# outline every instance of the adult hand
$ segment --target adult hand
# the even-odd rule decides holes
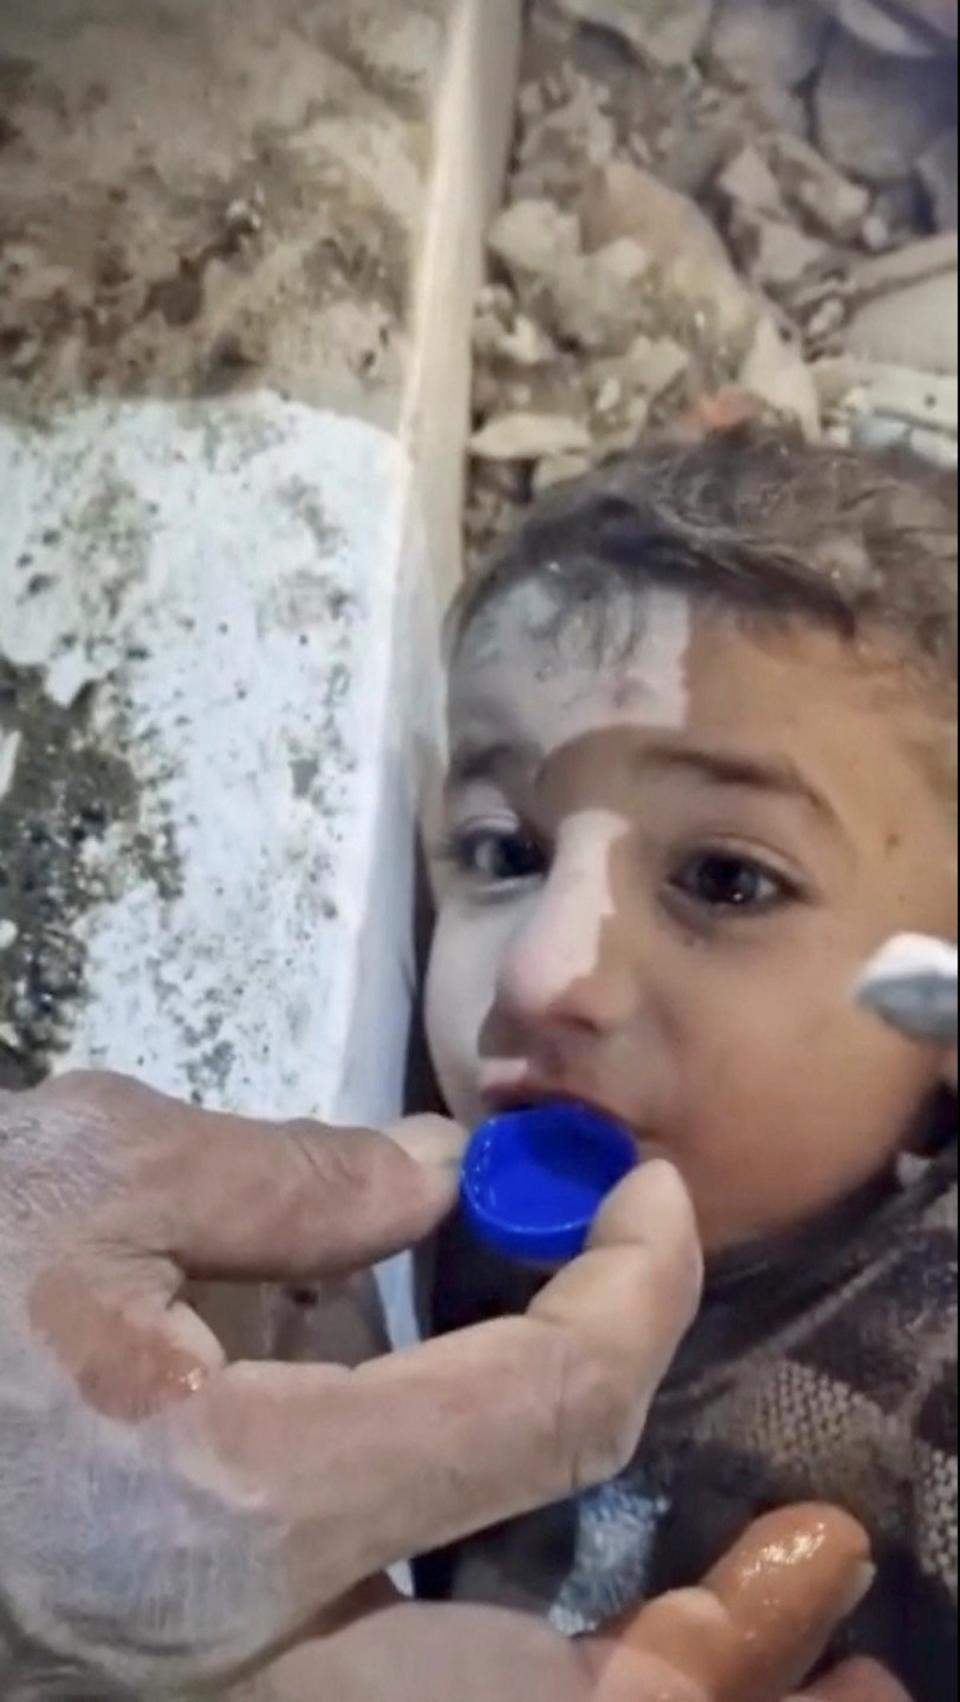
[[[617,1472],[635,1451],[650,1401],[698,1304],[702,1270],[691,1207],[671,1168],[653,1163],[631,1177],[603,1212],[589,1252],[542,1293],[527,1318],[505,1320],[349,1371],[331,1367],[226,1364],[219,1344],[180,1298],[186,1279],[307,1281],[364,1267],[428,1234],[454,1203],[460,1138],[450,1126],[421,1120],[399,1131],[401,1145],[370,1131],[335,1131],[306,1123],[277,1127],[194,1111],[116,1077],[68,1077],[22,1096],[0,1095],[0,1693],[135,1696],[219,1687],[301,1636],[319,1612],[392,1563],[569,1494]]]
[[[358,1618],[284,1658],[255,1688],[236,1692],[230,1702],[312,1702],[335,1696],[338,1702],[504,1702],[780,1702],[821,1657],[841,1620],[857,1606],[873,1579],[866,1536],[854,1520],[832,1508],[808,1507],[787,1510],[759,1522],[699,1588],[661,1599],[610,1631],[609,1637],[567,1644],[535,1620],[482,1608],[357,1604]],[[856,1662],[811,1692],[826,1702],[908,1702],[897,1685],[872,1665]]]

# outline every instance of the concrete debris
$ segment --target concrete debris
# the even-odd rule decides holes
[[[541,326],[521,312],[505,321],[494,310],[478,309],[473,336],[474,351],[478,357],[497,360],[521,369],[535,369],[548,365],[556,356],[556,348]]]
[[[869,47],[841,30],[832,39],[814,98],[818,142],[826,154],[840,168],[869,183],[881,184],[907,176],[956,115],[955,68],[945,60],[921,61],[897,58]]]
[[[518,287],[551,279],[580,251],[580,226],[575,216],[563,213],[551,200],[525,200],[516,203],[501,214],[494,224],[489,237],[489,246],[492,253],[505,267]]]
[[[832,251],[827,243],[808,235],[795,225],[784,220],[763,219],[753,221],[742,227],[741,244],[750,274],[760,287],[781,294],[824,270],[830,261]]]
[[[583,179],[584,169],[604,164],[614,156],[617,138],[615,125],[602,106],[602,90],[585,77],[574,79],[573,92],[563,104],[552,107],[541,120],[530,125],[519,147],[514,192],[517,198],[564,197],[576,192]]]
[[[566,483],[581,476],[588,471],[591,465],[591,457],[586,454],[569,453],[546,458],[539,463],[535,470],[533,478],[533,493],[539,496],[561,484]]]
[[[630,386],[652,401],[656,401],[674,387],[690,371],[691,355],[671,338],[651,339],[641,334],[631,346],[623,363],[623,373]]]
[[[853,239],[861,229],[870,209],[870,193],[861,185],[853,183],[808,143],[796,137],[781,134],[773,139],[772,155],[777,178],[787,198],[801,210],[817,230],[841,242]]]
[[[471,550],[483,550],[535,494],[634,444],[648,430],[689,440],[748,420],[799,427],[809,439],[872,446],[904,441],[942,467],[955,464],[957,449],[957,224],[955,0],[712,0],[532,0],[509,206],[490,237],[498,282],[481,295],[475,325],[477,434],[466,530]]]
[[[591,440],[586,427],[571,416],[518,413],[500,415],[491,420],[472,437],[470,444],[471,455],[480,460],[535,462],[544,458],[589,452]]]
[[[9,920],[0,920],[0,953],[8,950],[17,940],[19,931],[15,923]],[[2,1043],[2,1036],[0,1036],[0,1043]]]
[[[919,176],[929,199],[932,214],[938,229],[942,231],[956,231],[958,227],[958,142],[958,129],[954,127],[945,132],[922,157],[919,163]]]
[[[784,204],[778,183],[757,147],[749,146],[740,151],[717,179],[717,189],[734,205],[755,212],[778,216],[784,213]]]
[[[874,0],[823,0],[846,30],[866,45],[880,52],[908,58],[929,58],[937,49],[937,41],[926,27],[913,25]]]
[[[957,270],[960,259],[960,242],[956,233],[946,233],[905,246],[894,252],[862,263],[851,270],[847,281],[848,294],[856,298],[865,298]]]
[[[651,261],[647,250],[637,241],[625,237],[612,242],[597,252],[577,257],[560,272],[550,289],[553,327],[560,339],[582,350],[595,353],[623,352],[640,329],[646,307],[641,286],[650,269]]]
[[[737,86],[771,83],[793,88],[805,82],[819,66],[831,18],[815,0],[722,0],[708,45],[711,64]]]
[[[70,709],[74,707],[84,692],[103,681],[107,671],[104,667],[99,667],[81,650],[73,649],[57,657],[46,670],[45,691],[48,698],[61,709]]]
[[[745,391],[770,407],[778,414],[799,424],[809,441],[817,441],[821,434],[820,404],[817,389],[811,372],[798,350],[784,342],[774,322],[766,317],[758,326],[752,346],[741,371],[740,384]]]
[[[650,173],[625,162],[616,162],[590,178],[582,198],[581,213],[585,246],[590,251],[621,236],[641,243],[664,291],[671,293],[680,311],[695,315],[704,311],[713,322],[720,338],[739,338],[751,333],[758,314],[755,300],[736,273],[726,247],[711,222],[692,200],[675,192]]]
[[[956,376],[958,369],[958,274],[954,271],[915,284],[867,303],[855,314],[848,327],[845,342],[853,355],[936,374]]]
[[[703,43],[712,17],[713,0],[558,0],[561,11],[582,23],[610,30],[627,42],[638,55],[668,69],[684,67],[689,64]]]

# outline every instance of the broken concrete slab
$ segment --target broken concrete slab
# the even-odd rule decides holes
[[[780,187],[762,154],[755,146],[746,146],[726,166],[715,182],[718,191],[735,206],[741,207],[749,212],[782,216],[785,210]]]
[[[845,343],[853,355],[936,374],[956,375],[958,370],[958,274],[951,272],[916,283],[896,292],[880,296],[861,307],[848,324]]]
[[[960,262],[960,241],[956,232],[940,234],[902,247],[851,268],[846,281],[846,292],[855,299],[863,300],[931,278],[956,271]]]
[[[816,363],[812,369],[824,417],[847,434],[850,440],[872,448],[904,444],[934,464],[943,467],[956,467],[958,459],[958,379],[940,377],[845,356]]]

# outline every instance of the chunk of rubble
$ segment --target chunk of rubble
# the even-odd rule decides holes
[[[799,87],[818,69],[831,20],[817,0],[722,0],[708,43],[711,64],[737,86],[746,87],[759,83],[776,84],[789,88]]]
[[[574,74],[571,80],[569,98],[562,104],[552,107],[537,121],[530,123],[522,137],[518,151],[514,187],[517,198],[564,197],[576,193],[585,169],[602,165],[612,158],[616,150],[617,134],[613,120],[604,109],[604,89],[587,78]]]
[[[818,362],[811,368],[824,417],[846,440],[874,450],[903,444],[934,465],[953,469],[958,465],[958,380],[843,356]]]
[[[688,65],[701,46],[711,21],[714,0],[557,0],[561,11],[581,23],[610,30],[626,42],[638,55],[668,70]]]
[[[652,402],[663,396],[688,373],[692,360],[687,350],[671,338],[651,339],[641,334],[632,344],[623,363],[624,376],[629,385]]]
[[[783,216],[785,209],[779,185],[760,151],[751,144],[736,154],[717,179],[717,188],[724,197],[734,205],[757,213]]]
[[[942,231],[956,231],[958,227],[958,130],[955,126],[944,132],[918,162],[920,178],[926,192],[937,228]]]
[[[623,353],[637,333],[647,310],[641,287],[651,267],[650,255],[642,244],[624,236],[594,253],[576,257],[561,270],[550,286],[550,307],[553,329],[561,340],[589,353]]]
[[[566,483],[585,474],[592,465],[591,457],[587,454],[568,453],[545,458],[537,466],[534,473],[532,487],[535,495],[542,495],[561,484]]]
[[[855,313],[847,328],[846,343],[851,354],[936,374],[956,376],[958,369],[958,273],[954,271],[912,285],[868,302]]]
[[[905,246],[887,254],[861,263],[850,271],[847,285],[849,295],[858,299],[870,297],[947,273],[956,272],[960,259],[960,242],[956,233],[943,233]]]
[[[819,151],[803,140],[790,135],[780,134],[772,140],[771,154],[778,182],[787,198],[803,212],[817,229],[839,241],[850,240],[858,234],[870,209],[870,194],[863,186],[852,182],[832,165]]]
[[[814,98],[817,138],[825,154],[843,170],[870,183],[883,184],[910,176],[920,159],[955,116],[955,69],[945,58],[921,61],[898,58],[871,48],[842,30],[832,38]]]
[[[747,259],[750,275],[761,288],[782,294],[823,271],[833,258],[833,252],[829,244],[811,236],[789,221],[768,218],[753,220],[741,227],[741,239]]]
[[[570,416],[517,412],[500,415],[489,421],[470,440],[470,452],[476,459],[500,462],[536,462],[546,458],[589,452],[591,441],[586,425]]]
[[[518,288],[552,279],[580,249],[580,229],[576,216],[564,213],[552,200],[519,200],[500,214],[489,233],[488,244],[490,251],[504,266]]]
[[[740,384],[743,390],[769,407],[777,414],[798,424],[809,442],[818,441],[821,435],[820,403],[817,388],[810,370],[797,349],[783,340],[774,322],[768,317],[761,321],[740,374]]]
[[[615,162],[588,178],[580,206],[585,247],[589,252],[619,239],[630,238],[642,245],[666,295],[688,315],[707,314],[721,339],[739,339],[751,334],[759,315],[756,300],[735,270],[725,246],[711,222],[693,201],[670,188],[649,172],[625,162]]]
[[[878,51],[900,57],[926,59],[937,50],[937,42],[925,25],[910,22],[874,0],[821,0],[833,13],[846,30],[866,45]]]

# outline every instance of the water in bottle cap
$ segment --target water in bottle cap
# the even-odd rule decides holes
[[[615,1123],[590,1108],[565,1102],[505,1113],[483,1124],[473,1136],[465,1157],[462,1176],[462,1203],[466,1219],[480,1239],[499,1254],[526,1263],[551,1266],[566,1263],[583,1252],[598,1212],[610,1194],[638,1163],[637,1147],[630,1135]]]

